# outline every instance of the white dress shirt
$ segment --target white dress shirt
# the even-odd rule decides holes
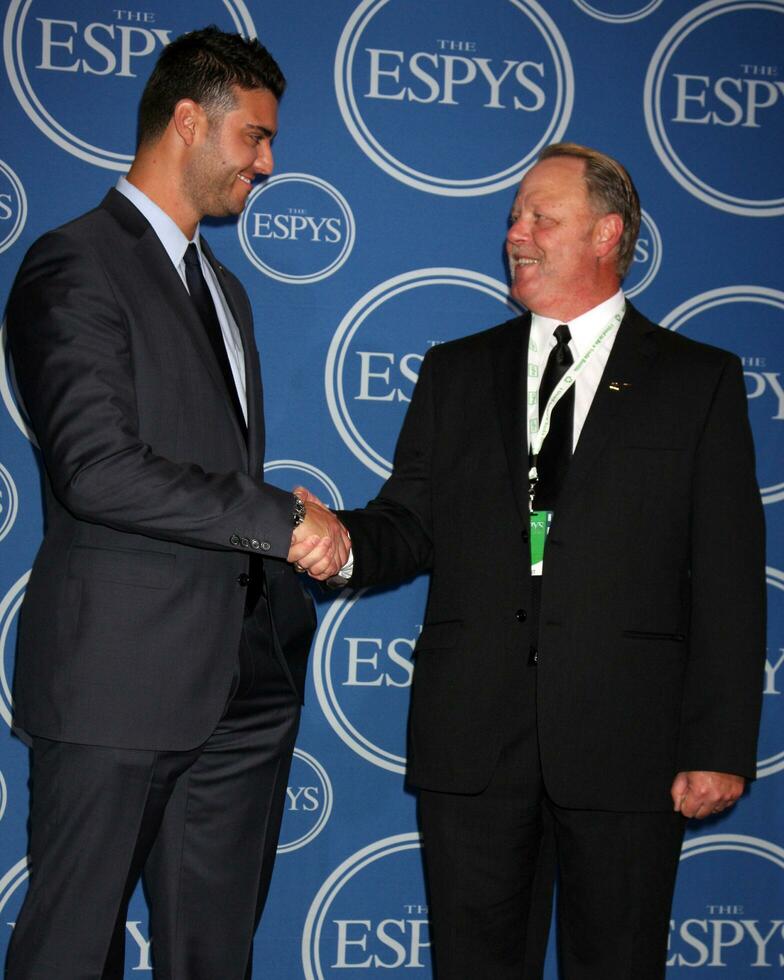
[[[565,321],[532,314],[528,359],[529,377],[531,373],[531,368],[535,368],[534,374],[541,380],[551,350],[556,346],[555,329],[564,322],[568,325],[571,335],[569,347],[575,361],[581,356],[623,306],[626,300],[621,289],[612,297],[571,321]],[[619,324],[608,332],[601,344],[593,353],[574,383],[575,393],[573,431],[573,450],[576,446],[608,359],[617,334]],[[528,430],[530,434],[532,420],[538,421],[538,398],[535,403],[528,406]]]
[[[212,268],[201,250],[199,227],[197,226],[193,241],[196,246],[205,280],[213,300],[237,393],[246,423],[248,418],[244,353],[240,332],[218,283]],[[134,185],[121,175],[115,188],[132,203],[150,223],[187,290],[184,256],[190,242],[170,216]]]

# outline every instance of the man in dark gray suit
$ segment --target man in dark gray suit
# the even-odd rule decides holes
[[[317,569],[338,569],[347,555],[345,535],[328,511],[263,482],[264,429],[260,372],[249,301],[239,282],[217,261],[198,232],[201,217],[239,214],[255,179],[272,173],[271,145],[285,79],[263,45],[210,28],[179,37],[162,54],[141,98],[137,155],[130,171],[93,211],[42,237],[26,255],[8,303],[8,336],[20,389],[42,452],[48,528],[33,570],[21,616],[15,681],[16,729],[32,744],[31,884],[15,929],[6,968],[9,980],[122,978],[126,905],[142,871],[148,888],[156,976],[181,980],[244,980],[250,976],[252,942],[269,884],[296,732],[308,650],[315,622],[312,606],[289,563],[315,547]]]

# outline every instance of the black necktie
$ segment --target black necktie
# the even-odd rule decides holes
[[[186,278],[189,293],[200,318],[222,374],[242,431],[246,434],[246,426],[236,386],[229,362],[222,333],[212,297],[202,271],[198,250],[194,243],[190,243],[187,247],[184,258]]]
[[[571,385],[556,404],[551,414],[550,427],[537,460],[537,471],[538,477],[534,500],[534,510],[554,510],[559,491],[567,472],[572,453],[574,402],[574,385]],[[568,325],[560,324],[554,332],[557,343],[550,353],[540,385],[538,400],[540,421],[551,394],[574,361],[568,345],[571,337]]]

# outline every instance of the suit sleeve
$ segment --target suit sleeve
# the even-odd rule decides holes
[[[75,517],[126,531],[198,546],[234,550],[240,537],[269,544],[263,553],[274,558],[287,556],[291,535],[292,494],[255,481],[245,472],[211,473],[191,463],[173,461],[156,454],[139,436],[137,402],[140,380],[134,377],[130,331],[98,255],[65,232],[53,232],[38,241],[26,256],[9,300],[7,319],[8,337],[19,391],[30,417],[54,494]]]
[[[356,588],[372,585],[391,585],[431,568],[434,513],[432,475],[437,408],[432,350],[425,357],[399,437],[394,458],[393,472],[375,499],[369,502],[366,508],[338,513],[351,534],[355,567],[349,584]]]
[[[690,650],[684,691],[678,771],[702,770],[734,773],[754,778],[766,642],[765,620],[764,519],[756,480],[753,444],[747,414],[747,401],[740,361],[734,357],[729,360],[718,383],[697,451],[692,491]]]

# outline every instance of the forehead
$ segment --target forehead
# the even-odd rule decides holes
[[[583,204],[588,206],[588,196],[587,187],[584,179],[585,163],[582,159],[571,157],[553,157],[541,161],[528,171],[519,186],[515,203],[519,204],[528,199],[545,199],[553,203]]]
[[[273,132],[277,129],[277,114],[278,102],[274,94],[269,89],[244,89],[234,85],[235,108],[230,113],[242,125],[258,126]]]

